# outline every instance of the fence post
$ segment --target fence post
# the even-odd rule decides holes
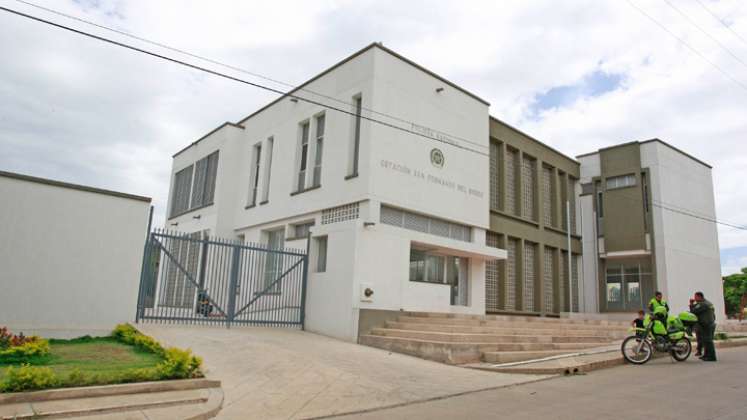
[[[233,244],[233,249],[230,275],[229,278],[229,300],[226,323],[229,329],[235,314],[236,291],[238,283],[238,276],[241,247],[236,244]]]
[[[143,291],[146,268],[149,262],[150,238],[154,208],[151,204],[149,211],[149,216],[146,234],[146,237],[143,250],[143,256],[141,265],[140,282],[138,291],[138,295],[136,312],[135,323],[138,323],[142,317],[144,309],[144,296]]]
[[[304,261],[303,264],[302,287],[301,293],[300,314],[300,320],[301,330],[305,330],[305,318],[306,300],[307,286],[309,266],[309,259],[311,239],[311,232],[309,232],[307,236],[307,246],[306,253],[303,257]]]

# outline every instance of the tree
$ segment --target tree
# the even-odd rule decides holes
[[[743,297],[747,295],[747,267],[741,269],[741,273],[731,275],[723,277],[723,287],[726,310],[727,315],[738,315],[740,310],[742,310],[743,301]]]

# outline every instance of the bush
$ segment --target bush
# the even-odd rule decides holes
[[[172,347],[165,350],[165,360],[157,365],[157,370],[161,379],[182,379],[200,376],[199,369],[202,363],[201,358],[193,355],[189,349],[185,350]]]
[[[0,391],[7,392],[15,392],[46,389],[57,386],[59,381],[51,369],[44,367],[34,367],[28,364],[24,364],[17,368],[11,367],[6,369],[4,380],[0,384]]]
[[[112,332],[113,337],[121,342],[135,346],[135,347],[145,351],[160,355],[164,355],[165,350],[157,341],[150,337],[143,334],[129,324],[118,324]]]
[[[728,334],[725,332],[716,332],[714,335],[714,340],[728,340],[729,338]]]
[[[23,344],[17,345],[12,345],[3,350],[0,350],[0,363],[22,363],[40,359],[49,355],[50,351],[49,341],[35,336],[31,337],[24,337],[23,340],[17,341]]]

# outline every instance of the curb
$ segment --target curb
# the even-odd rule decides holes
[[[67,399],[86,398],[133,394],[161,392],[189,390],[208,388],[217,388],[221,386],[220,381],[201,378],[202,379],[172,380],[111,385],[57,389],[37,391],[0,394],[0,404],[39,402]]]

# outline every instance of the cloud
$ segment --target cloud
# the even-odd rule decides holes
[[[491,113],[571,156],[623,141],[659,137],[712,164],[718,217],[747,226],[747,193],[742,180],[747,178],[747,92],[624,2],[574,1],[495,1],[407,2],[389,0],[296,2],[110,1],[40,1],[43,5],[292,83],[299,83],[373,41],[378,41],[491,102]],[[158,223],[163,223],[172,154],[226,120],[237,121],[273,98],[271,94],[45,26],[0,12],[0,54],[0,168],[30,174],[153,196]],[[635,0],[636,4],[734,78],[747,84],[744,67],[662,2]],[[747,46],[695,3],[686,1],[678,7],[733,52],[747,61]],[[747,37],[747,10],[738,1],[710,1],[707,6],[728,23],[732,30]],[[747,246],[747,231],[719,227],[721,248],[742,249]],[[0,0],[3,5],[108,36],[114,35],[8,0]],[[212,68],[251,79],[248,75],[205,64]],[[134,42],[160,52],[165,50]]]

